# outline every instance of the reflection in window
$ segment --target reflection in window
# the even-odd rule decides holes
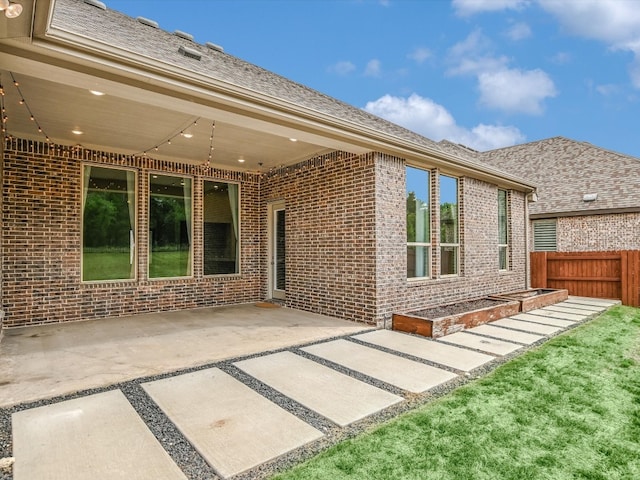
[[[429,177],[430,172],[412,167],[406,167],[406,218],[407,240],[407,278],[414,278],[429,277],[431,264],[430,245],[431,240],[430,236]]]
[[[150,177],[149,231],[149,278],[178,277],[191,275],[192,256],[191,199],[191,179],[182,177],[153,174]]]
[[[440,175],[440,242],[441,264],[441,275],[458,275],[459,243],[458,179],[444,175]]]
[[[239,231],[239,189],[237,184],[209,181],[204,181],[204,196],[204,275],[234,274],[239,272],[239,251],[238,247]]]
[[[135,192],[135,173],[131,171],[85,165],[83,170],[82,215],[83,226],[82,249],[82,281],[126,280],[135,278],[135,221],[136,215]]]

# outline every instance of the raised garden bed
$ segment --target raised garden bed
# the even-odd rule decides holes
[[[439,306],[402,314],[393,314],[392,330],[413,333],[428,337],[437,338],[509,316],[517,314],[520,308],[520,301],[503,298],[486,297],[452,304]]]
[[[554,304],[568,299],[568,290],[564,289],[531,289],[527,290],[505,293],[490,297],[491,298],[495,298],[512,300],[516,300],[520,302],[520,311],[525,312]]]

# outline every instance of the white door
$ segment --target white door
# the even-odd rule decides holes
[[[285,206],[284,202],[276,202],[269,205],[269,290],[270,298],[281,299],[286,299],[286,223]]]

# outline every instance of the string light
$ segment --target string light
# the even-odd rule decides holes
[[[37,131],[45,137],[47,143],[51,142],[50,138],[45,132],[40,123],[36,118],[28,103],[25,99],[25,97],[20,87],[20,83],[16,79],[13,72],[9,72],[12,82],[18,93],[20,99],[18,103],[26,108],[29,115],[29,119],[35,124]],[[8,120],[4,106],[4,101],[3,103],[2,109],[3,123],[3,134],[7,134],[7,129],[5,125]],[[0,90],[2,93],[2,98],[4,98],[4,90],[0,85]]]
[[[208,158],[206,165],[208,167],[211,165],[214,148],[214,141],[215,125],[215,121],[213,121],[212,124],[210,138],[210,142]]]
[[[161,142],[149,148],[142,151],[137,152],[132,155],[137,156],[141,155],[146,156],[152,150],[157,152],[164,145],[171,145],[173,140],[178,137],[183,136],[186,138],[191,138],[184,134],[189,128],[197,126],[197,122],[200,117],[199,117],[194,120],[189,122],[185,127],[178,129],[175,133],[171,135]]]

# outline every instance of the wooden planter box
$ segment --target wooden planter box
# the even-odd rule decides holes
[[[520,311],[525,312],[554,304],[568,299],[568,290],[564,289],[532,289],[528,290],[514,292],[510,292],[490,297],[495,298],[515,300],[520,302]]]
[[[485,300],[496,303],[494,305],[436,318],[427,318],[420,316],[420,312],[412,312],[401,314],[393,314],[392,329],[434,338],[438,338],[450,334],[506,317],[517,314],[520,307],[520,301],[501,298],[486,298]]]

